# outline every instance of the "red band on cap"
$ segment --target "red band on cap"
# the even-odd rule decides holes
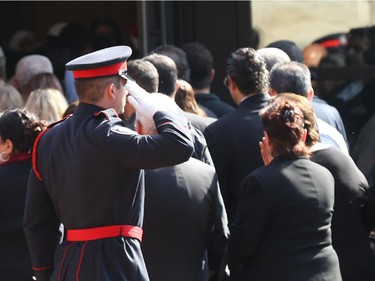
[[[320,43],[321,46],[322,44],[322,46],[327,48],[334,47],[338,47],[347,45],[344,41],[344,43],[338,39],[331,39],[333,40],[328,40]]]
[[[89,78],[98,77],[109,76],[114,75],[119,73],[119,71],[122,71],[127,69],[127,65],[125,60],[125,62],[122,62],[112,65],[85,70],[75,70],[73,71],[73,75],[75,79],[84,78]]]

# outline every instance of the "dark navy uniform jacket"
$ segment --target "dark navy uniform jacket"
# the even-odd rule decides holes
[[[149,169],[173,165],[188,160],[193,150],[191,138],[186,119],[164,112],[155,112],[154,119],[159,134],[152,136],[142,136],[125,127],[122,120],[114,116],[106,118],[104,114],[95,116],[102,108],[87,104],[79,104],[73,116],[57,124],[45,133],[38,144],[34,160],[42,181],[37,176],[34,170],[30,175],[25,214],[24,227],[31,255],[33,267],[37,280],[101,280],[149,280],[141,252],[140,243],[137,239],[118,237],[82,242],[69,242],[64,239],[60,245],[61,234],[59,230],[60,223],[67,229],[83,229],[114,225],[125,225],[142,226],[144,202],[144,177],[143,168]]]

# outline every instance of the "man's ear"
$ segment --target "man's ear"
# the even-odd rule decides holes
[[[268,92],[270,96],[276,96],[277,94],[277,92],[273,89],[271,88],[270,87]]]
[[[232,90],[237,88],[237,85],[236,84],[230,76],[227,76],[228,82],[228,88]]]
[[[309,101],[312,101],[314,94],[314,89],[312,88],[311,87],[308,93],[307,98]]]
[[[215,76],[215,69],[211,68],[210,73],[210,82],[212,82]]]

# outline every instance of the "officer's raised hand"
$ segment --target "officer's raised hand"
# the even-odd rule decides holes
[[[128,100],[128,101],[134,108],[137,112],[138,113],[145,116],[146,118],[153,119],[153,116],[157,110],[157,107],[155,103],[155,99],[152,98],[150,93],[149,93],[139,86],[136,82],[129,80],[128,80],[125,86],[129,93]]]

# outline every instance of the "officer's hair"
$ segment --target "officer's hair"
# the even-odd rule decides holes
[[[104,95],[105,89],[108,85],[113,83],[118,89],[120,86],[120,76],[115,75],[117,76],[99,77],[84,79],[75,79],[75,87],[80,101],[97,102],[101,100]]]

